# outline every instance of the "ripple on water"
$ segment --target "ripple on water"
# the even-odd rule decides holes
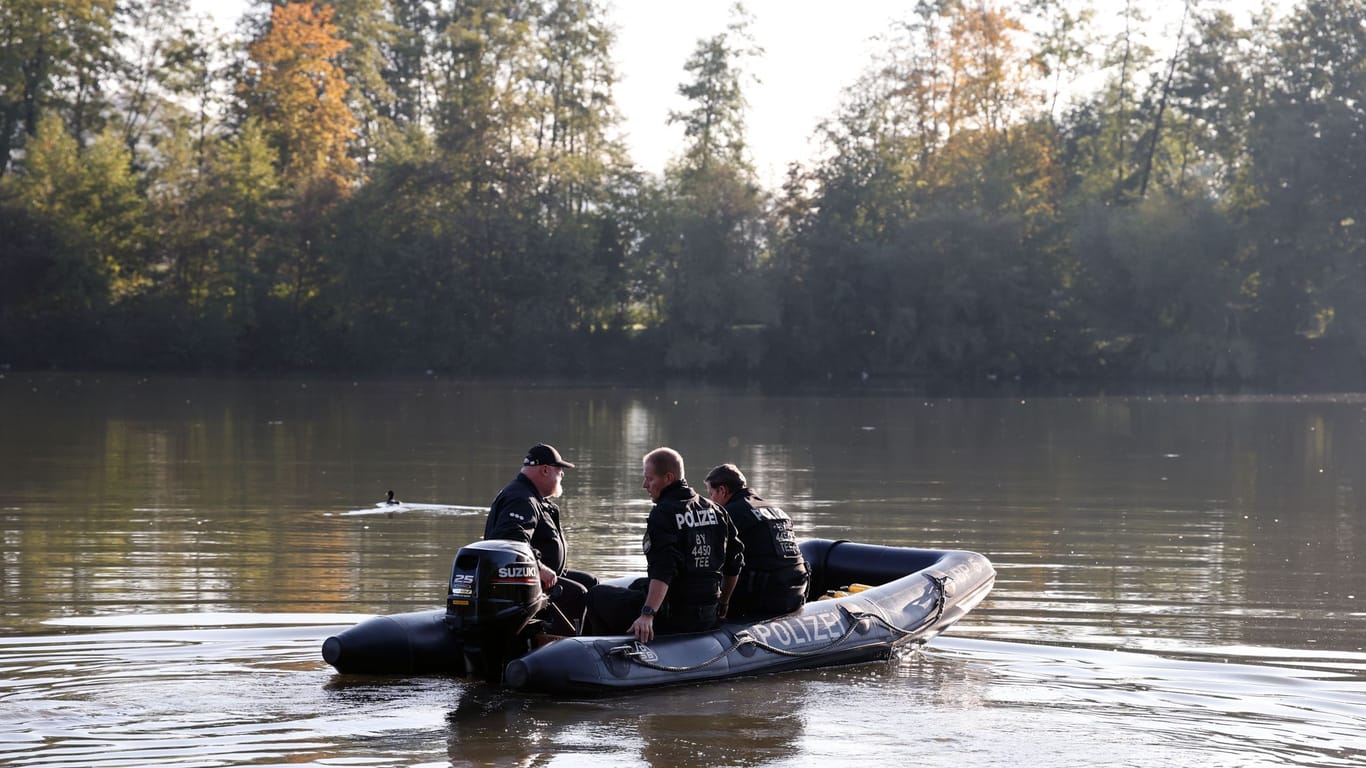
[[[953,755],[955,764],[982,766],[1076,766],[1352,766],[1366,756],[1366,688],[1361,658],[1337,658],[1349,671],[1323,669],[1326,659],[1280,654],[1282,663],[1251,660],[1252,648],[1230,661],[949,636],[892,662],[775,675],[596,699],[560,700],[527,696],[450,678],[372,678],[335,675],[319,658],[320,641],[336,627],[276,624],[264,615],[243,618],[243,627],[106,630],[0,640],[0,704],[8,724],[0,741],[0,763],[18,766],[194,766],[275,763],[326,765],[362,761],[368,765],[564,764],[569,765],[828,765]]]
[[[938,639],[926,652],[927,656],[960,661],[989,672],[985,693],[996,706],[1058,709],[1094,717],[1098,728],[1147,733],[1152,740],[1201,753],[1201,765],[1286,765],[1357,766],[1366,754],[1366,655],[1341,653],[1343,670],[1323,669],[1324,655],[1272,651],[1285,662],[1304,662],[1307,666],[1287,666],[1218,659],[1218,649],[1203,649],[1202,658],[1183,658],[1115,650],[1007,643],[954,637]],[[1237,650],[1250,659],[1253,649],[1243,648]]]

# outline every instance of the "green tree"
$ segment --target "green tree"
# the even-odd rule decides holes
[[[186,23],[187,0],[146,0],[126,4],[119,15],[116,99],[120,106],[116,122],[136,165],[142,165],[142,154],[175,123],[174,114],[183,111],[176,102],[175,84],[181,65],[188,63],[177,54],[194,41],[194,32]]]
[[[484,194],[495,176],[512,170],[535,109],[529,90],[534,59],[532,6],[528,0],[473,0],[456,4],[438,20],[441,35],[434,50],[433,70],[437,73],[435,127],[439,147],[446,156],[468,166],[476,195]]]
[[[532,73],[540,99],[540,111],[535,117],[535,144],[538,161],[537,173],[543,177],[543,194],[551,221],[568,214],[583,214],[602,201],[609,184],[622,174],[627,165],[624,145],[615,135],[620,120],[612,93],[617,78],[610,51],[614,36],[602,5],[594,0],[557,0],[549,5],[537,29],[540,66]]]
[[[136,298],[148,285],[143,248],[144,206],[129,166],[129,157],[118,135],[108,130],[82,149],[56,114],[40,119],[36,134],[27,142],[24,172],[7,179],[0,189],[11,225],[19,227],[16,251],[2,259],[16,304],[7,309],[7,322],[35,335],[30,343],[51,342],[42,362],[66,360],[67,356],[84,354],[111,363],[99,345],[98,323],[114,305]]]
[[[1307,0],[1281,26],[1266,101],[1257,111],[1249,141],[1255,182],[1266,207],[1255,216],[1256,246],[1249,283],[1255,298],[1257,334],[1267,342],[1276,369],[1300,368],[1309,349],[1324,348],[1323,358],[1347,369],[1360,368],[1366,359],[1366,322],[1360,297],[1366,294],[1366,162],[1366,138],[1360,128],[1366,116],[1366,31],[1359,22],[1366,14],[1366,5],[1359,0]]]
[[[683,124],[685,147],[681,165],[705,173],[713,162],[727,163],[744,169],[749,166],[746,141],[745,116],[747,105],[744,93],[744,83],[747,77],[744,60],[764,53],[753,42],[748,29],[752,21],[742,3],[732,5],[731,19],[725,32],[700,40],[684,66],[691,79],[679,86],[678,93],[687,99],[690,105],[687,110],[670,112],[669,122]]]
[[[614,38],[604,5],[596,0],[557,0],[548,4],[536,27],[540,66],[531,71],[540,109],[534,118],[535,152],[533,170],[546,234],[544,245],[556,290],[539,303],[542,311],[549,311],[548,327],[571,328],[580,340],[586,334],[617,339],[628,323],[630,298],[636,278],[629,263],[632,238],[632,210],[638,185],[619,134],[620,117],[612,94],[617,78],[611,49]]]
[[[105,298],[117,301],[135,293],[145,286],[147,278],[142,267],[142,202],[121,137],[111,131],[101,134],[84,151],[55,115],[40,120],[38,133],[26,146],[25,172],[16,179],[15,187],[19,200],[35,213],[68,226],[71,231],[69,256],[85,264],[84,270],[99,277],[104,290],[83,292],[90,307]]]
[[[25,136],[35,136],[40,119],[47,113],[59,114],[71,127],[79,143],[102,128],[101,116],[106,107],[104,88],[114,69],[113,52],[115,5],[113,0],[8,0],[0,5],[0,175],[9,171],[14,151],[22,146]]]
[[[396,370],[479,370],[482,340],[495,347],[499,340],[485,339],[496,330],[482,321],[487,298],[476,294],[479,284],[469,272],[477,262],[466,258],[461,250],[463,214],[454,208],[451,170],[429,137],[410,128],[405,142],[392,143],[379,158],[366,185],[344,203],[339,212],[339,234],[335,249],[341,273],[328,303],[338,307],[336,332],[344,349],[344,362]]]
[[[201,170],[206,166],[211,145],[221,128],[229,106],[232,78],[232,66],[230,62],[232,43],[201,18],[179,28],[177,36],[167,41],[161,52],[164,70],[160,77],[162,86],[169,92],[166,113],[161,121],[163,134],[182,132],[193,140],[195,162]]]
[[[682,369],[723,366],[751,367],[758,363],[761,353],[751,348],[756,331],[774,322],[774,306],[762,279],[767,259],[766,201],[747,156],[745,135],[744,60],[759,53],[748,36],[749,17],[738,3],[726,32],[700,40],[684,67],[693,78],[679,87],[679,93],[689,99],[689,109],[671,114],[670,120],[684,123],[685,144],[681,154],[666,171],[656,208],[647,227],[644,254],[655,266],[661,289],[659,311],[665,343],[667,367]]]
[[[287,226],[256,255],[255,274],[269,286],[267,297],[252,302],[259,329],[253,348],[263,365],[321,365],[325,343],[320,335],[334,308],[322,299],[338,268],[331,256],[335,247],[336,209],[352,190],[359,168],[349,151],[358,124],[347,102],[348,84],[338,62],[348,43],[339,38],[331,6],[292,1],[272,8],[269,24],[248,47],[250,62],[240,89],[248,117],[257,119],[279,161],[278,176],[289,195],[283,218]]]
[[[440,16],[433,0],[388,0],[389,20],[392,25],[392,37],[384,51],[385,68],[382,74],[393,99],[386,116],[401,129],[430,125],[433,117],[433,90],[430,72],[437,36],[437,20]]]
[[[829,154],[807,180],[793,180],[781,252],[785,336],[803,341],[785,352],[789,361],[814,361],[830,376],[870,373],[973,378],[990,375],[1038,375],[1063,369],[1069,349],[1058,295],[1065,282],[1067,261],[1060,214],[1063,175],[1057,154],[1058,139],[1046,116],[1037,113],[1033,56],[1016,45],[1023,37],[1020,23],[993,3],[925,3],[917,5],[915,15],[850,95],[839,118],[825,128]]]
[[[1080,313],[1095,354],[1090,373],[1106,376],[1195,381],[1242,380],[1258,375],[1262,363],[1256,341],[1249,335],[1247,305],[1242,293],[1244,276],[1240,265],[1238,232],[1210,198],[1184,197],[1161,194],[1130,207],[1094,207],[1081,216],[1073,244],[1080,267],[1077,279]]]
[[[400,28],[392,18],[391,0],[332,0],[338,37],[348,43],[337,59],[337,66],[344,72],[348,85],[346,93],[349,110],[356,118],[355,155],[364,166],[374,161],[378,149],[395,136],[399,94],[387,74],[392,69],[392,56],[399,38]]]
[[[1165,138],[1163,131],[1164,121],[1167,117],[1167,105],[1172,92],[1174,79],[1178,63],[1181,59],[1182,47],[1185,43],[1185,29],[1191,14],[1192,0],[1186,0],[1183,6],[1179,29],[1177,33],[1175,49],[1170,58],[1165,75],[1160,86],[1151,129],[1146,142],[1146,149],[1142,157],[1137,196],[1140,200],[1147,196],[1158,148]]]
[[[1034,33],[1035,45],[1033,56],[1034,65],[1046,80],[1046,114],[1050,123],[1056,129],[1059,101],[1064,91],[1070,89],[1078,78],[1093,61],[1094,29],[1095,9],[1087,2],[1076,8],[1069,0],[1027,0],[1026,10],[1042,23]]]
[[[97,326],[96,311],[107,293],[102,276],[86,263],[72,258],[65,242],[61,224],[31,210],[15,198],[12,177],[0,178],[0,241],[6,244],[0,251],[0,356],[9,363],[24,366],[52,365],[90,352],[91,333]]]
[[[468,310],[483,321],[483,339],[509,339],[522,322],[515,297],[522,295],[522,285],[534,262],[533,243],[537,241],[532,195],[535,180],[526,148],[535,103],[529,84],[534,54],[531,7],[525,0],[479,0],[455,5],[439,19],[441,34],[433,51],[434,70],[439,74],[435,87],[435,135],[438,152],[441,204],[449,213],[449,232],[439,258],[451,261],[447,269],[463,281],[461,291],[479,299]]]
[[[238,367],[250,369],[267,364],[278,356],[275,346],[284,330],[275,318],[276,261],[292,239],[286,214],[289,194],[280,173],[278,155],[260,121],[248,119],[237,133],[216,147],[211,157],[202,206],[215,225],[213,240],[215,246],[213,299],[227,319],[235,348],[229,354]]]
[[[1065,128],[1073,145],[1077,196],[1080,201],[1105,200],[1113,204],[1124,204],[1136,199],[1141,177],[1142,162],[1140,152],[1144,137],[1153,124],[1149,92],[1141,83],[1143,74],[1150,71],[1153,53],[1146,42],[1147,19],[1136,2],[1126,0],[1121,15],[1124,25],[1121,31],[1108,41],[1104,61],[1107,78],[1099,93],[1091,94],[1070,117]]]
[[[1238,28],[1231,14],[1222,11],[1198,15],[1187,46],[1183,64],[1175,73],[1172,106],[1183,122],[1176,148],[1172,188],[1183,195],[1213,194],[1232,215],[1249,212],[1260,205],[1252,179],[1248,140],[1252,117],[1265,97],[1261,78],[1267,69],[1266,42],[1263,36]]]

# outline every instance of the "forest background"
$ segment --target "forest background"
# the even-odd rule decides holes
[[[1361,387],[1366,368],[1366,0],[1305,0],[1286,14],[1256,13],[1245,23],[1194,0],[1184,2],[1175,47],[1152,49],[1141,2],[922,0],[885,36],[885,45],[819,130],[819,156],[793,164],[779,188],[766,189],[753,169],[745,128],[747,65],[761,54],[739,5],[726,28],[697,41],[678,86],[683,144],[661,175],[639,170],[621,138],[610,27],[602,0],[345,0],[255,4],[235,33],[220,33],[189,14],[185,0],[5,0],[0,5],[0,366],[255,372],[437,373],[452,376],[561,375],[611,380],[681,374],[720,381],[920,381],[967,389],[985,382],[1146,382],[1170,386]]]

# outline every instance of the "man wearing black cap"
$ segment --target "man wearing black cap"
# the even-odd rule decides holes
[[[500,492],[491,505],[484,531],[483,539],[500,539],[528,542],[536,555],[543,588],[552,594],[552,601],[572,624],[566,627],[557,618],[551,627],[554,634],[577,634],[582,625],[588,589],[598,581],[588,573],[567,569],[567,551],[557,505],[551,500],[561,495],[564,470],[575,465],[564,460],[552,445],[538,444],[529,449],[523,461],[520,473]]]

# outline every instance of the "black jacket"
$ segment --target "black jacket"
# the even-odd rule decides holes
[[[797,610],[804,603],[809,575],[794,534],[791,520],[783,510],[759,497],[750,488],[742,488],[724,505],[735,525],[745,549],[745,567],[731,600],[730,615],[774,615]]]
[[[519,473],[497,496],[491,505],[483,535],[483,539],[500,539],[529,542],[540,562],[558,575],[563,575],[567,566],[567,549],[559,518],[559,509],[551,500],[542,498],[531,480]]]
[[[683,616],[695,611],[714,614],[719,599],[723,577],[738,574],[744,563],[744,547],[729,516],[723,508],[696,494],[685,481],[678,481],[665,488],[649,514],[643,546],[646,557],[648,577],[670,584],[665,603],[672,615]]]

